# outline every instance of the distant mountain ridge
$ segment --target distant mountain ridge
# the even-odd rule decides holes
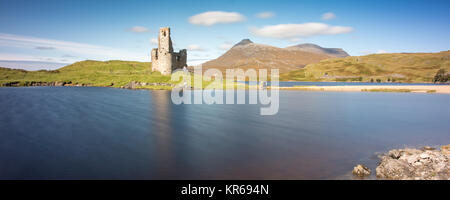
[[[6,60],[0,60],[0,66],[3,67],[15,69],[23,69],[31,71],[42,70],[54,70],[68,65],[71,63],[58,63],[54,62],[34,61],[24,61]]]
[[[293,46],[287,47],[286,49],[294,50],[307,51],[305,52],[324,54],[329,55],[333,57],[339,57],[341,58],[350,56],[349,54],[342,49],[340,48],[324,48],[314,44],[308,43],[304,43],[306,44],[301,44]]]
[[[243,39],[222,55],[216,59],[206,62],[202,65],[205,70],[209,68],[217,68],[223,70],[233,68],[239,68],[246,69],[250,68],[257,69],[270,69],[275,68],[279,69],[281,73],[300,69],[308,64],[315,63],[325,59],[339,57],[344,57],[349,55],[341,49],[333,48],[323,48],[317,45],[309,44],[299,45],[285,48],[281,48],[263,44],[254,43],[249,39]]]

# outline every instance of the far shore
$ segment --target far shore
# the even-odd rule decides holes
[[[275,87],[280,90],[305,91],[314,91],[337,92],[385,92],[418,93],[429,93],[450,94],[450,85],[345,85],[343,86],[304,86],[282,87]],[[55,84],[59,82],[51,82],[49,83],[27,86],[13,85],[0,85],[0,87],[22,87],[45,86],[51,86],[74,87],[99,87],[118,88],[125,89],[148,90],[171,90],[174,85],[166,84],[157,84],[159,83],[143,86],[139,85],[128,84],[124,87],[102,86],[98,86],[86,84]],[[235,87],[230,88],[241,90],[241,89],[252,90],[259,88],[255,86],[244,85],[243,88]],[[191,88],[191,90],[198,90],[201,88]],[[270,86],[266,88],[268,89],[275,88]]]
[[[277,87],[281,90],[296,90],[317,91],[327,91],[350,92],[401,92],[424,93],[433,93],[450,94],[450,85],[348,85],[344,86],[305,86],[283,87]]]

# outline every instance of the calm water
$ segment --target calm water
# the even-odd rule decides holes
[[[446,83],[441,84],[425,83],[400,83],[396,82],[392,83],[392,82],[389,83],[385,82],[379,83],[375,82],[371,83],[372,82],[312,82],[292,81],[280,81],[279,84],[280,87],[284,87],[305,86],[345,86],[350,85],[348,86],[355,85],[405,85],[450,85],[450,84]],[[246,84],[253,85],[257,84],[258,82],[247,81]],[[268,82],[268,85],[270,85],[270,82]]]
[[[27,88],[0,88],[0,179],[336,179],[345,178],[354,165],[360,163],[375,167],[377,161],[375,152],[383,152],[389,149],[406,146],[439,145],[450,143],[450,95],[433,94],[324,92],[280,91],[280,110],[276,116],[259,116],[260,105],[172,105],[169,91],[138,91],[103,88],[31,87]]]

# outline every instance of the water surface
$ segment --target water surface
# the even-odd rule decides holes
[[[345,178],[355,164],[363,163],[375,168],[377,160],[375,153],[406,146],[441,145],[450,143],[450,122],[448,118],[450,111],[450,95],[434,94],[337,92],[280,91],[280,110],[276,116],[259,116],[260,105],[172,105],[169,91],[124,90],[109,88],[48,87],[30,87],[25,88],[0,88],[0,179],[336,179]]]

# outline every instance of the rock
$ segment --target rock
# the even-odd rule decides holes
[[[139,82],[133,81],[129,83],[122,87],[125,89],[135,89],[136,87],[141,85]]]
[[[397,159],[401,157],[401,153],[403,153],[399,150],[392,150],[388,152],[388,154],[391,158],[396,159]]]
[[[420,154],[420,158],[422,159],[426,159],[431,157],[427,154],[425,153],[421,153],[423,154]]]
[[[435,150],[435,148],[429,146],[425,146],[424,145],[423,150]]]
[[[53,85],[56,86],[63,86],[67,83],[65,82],[60,82],[56,81],[56,83],[55,81]]]
[[[17,87],[21,84],[20,83],[19,81],[13,81],[15,82],[11,82],[3,83],[3,86],[8,87]]]
[[[450,145],[441,147],[441,151],[436,150],[432,150],[429,148],[421,150],[408,148],[402,149],[395,149],[390,151],[381,157],[381,161],[376,170],[376,177],[382,179],[405,180],[450,180],[450,155],[446,154],[448,149],[450,149]]]
[[[141,86],[172,86],[173,88],[174,84],[168,83],[151,83],[139,82],[133,81],[129,83],[124,86],[119,87],[125,89],[135,89]]]
[[[355,166],[352,172],[355,175],[359,177],[363,177],[368,176],[371,174],[371,170],[365,166],[360,164],[356,166]]]
[[[441,150],[442,154],[446,155],[450,155],[450,144],[448,145],[441,146]]]

